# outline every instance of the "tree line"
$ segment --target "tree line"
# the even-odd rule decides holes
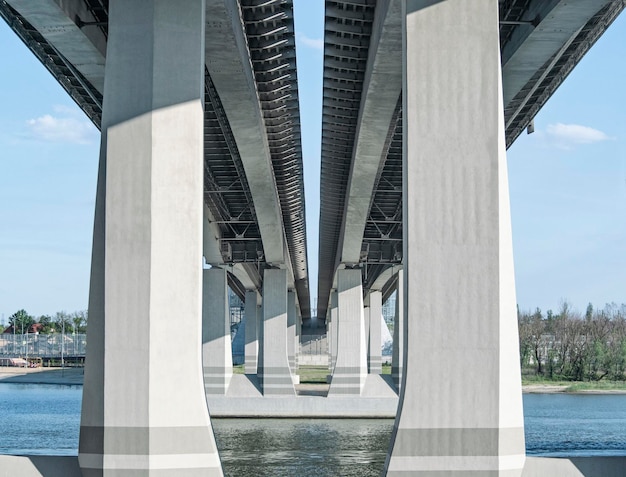
[[[523,373],[540,375],[548,379],[580,381],[596,381],[603,380],[622,381],[626,379],[626,304],[607,304],[602,310],[595,310],[590,303],[584,314],[574,311],[568,303],[564,302],[556,314],[549,309],[545,315],[538,308],[533,312],[518,312],[520,351],[520,362]]]
[[[64,311],[56,312],[54,316],[46,315],[42,315],[37,318],[31,315],[22,308],[10,316],[8,320],[10,326],[19,334],[28,332],[32,325],[37,324],[41,325],[38,330],[39,333],[46,334],[57,332],[74,333],[85,333],[87,328],[88,316],[87,310],[82,310],[69,313]]]

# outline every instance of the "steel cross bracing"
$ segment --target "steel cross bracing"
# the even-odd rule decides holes
[[[100,128],[102,109],[102,93],[90,84],[66,59],[60,52],[43,37],[41,33],[37,30],[5,0],[0,0],[0,15],[33,53],[50,72],[95,125]]]
[[[303,171],[296,66],[296,58],[292,0],[242,0],[237,3],[253,69],[272,160],[273,172],[279,198],[286,241],[302,317],[310,317],[310,304],[307,261]],[[235,141],[218,93],[207,71],[205,77],[205,113],[204,136],[205,160],[205,202],[220,233],[220,249],[224,265],[242,264],[253,283],[261,284],[265,258],[253,200]],[[11,5],[11,0],[0,0],[0,15],[48,69],[99,129],[102,110],[102,91],[89,82],[56,48]],[[81,0],[76,5],[76,10],[84,13],[71,15],[70,21],[84,33],[86,43],[96,36],[103,38],[103,56],[108,35],[108,0]],[[243,285],[230,273],[229,285],[242,299],[245,292]]]
[[[342,220],[346,210],[346,192],[352,164],[359,111],[362,107],[363,81],[374,17],[377,8],[389,2],[365,0],[338,1],[327,0],[325,17],[324,82],[322,133],[321,201],[319,243],[318,317],[325,318],[334,276],[340,261],[338,245],[342,231]],[[626,6],[625,0],[570,2],[530,0],[501,0],[499,4],[500,38],[503,66],[507,63],[528,37],[537,29],[541,30],[543,21],[547,18],[553,21],[560,11],[556,7],[578,9],[583,2],[588,9],[594,9],[592,16],[582,18],[581,25],[560,49],[536,68],[533,75],[505,106],[505,132],[507,148],[529,124],[540,109],[582,57]],[[402,112],[399,100],[389,131],[377,176],[363,235],[359,265],[362,271],[365,293],[383,271],[402,262]]]

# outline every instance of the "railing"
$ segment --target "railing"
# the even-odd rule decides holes
[[[61,334],[62,333],[40,334],[28,333],[30,334],[0,334],[0,356],[6,356],[28,358],[32,358],[57,357],[61,358],[68,357],[84,357],[86,348],[86,336],[83,332],[75,334],[71,333]]]

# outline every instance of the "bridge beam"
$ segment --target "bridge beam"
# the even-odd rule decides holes
[[[204,0],[185,0],[184,6],[165,0],[129,2],[110,1],[100,163],[96,204],[89,304],[89,336],[84,383],[78,458],[83,476],[143,475],[176,476],[223,475],[209,418],[202,381],[201,341],[203,170]],[[172,319],[185,334],[172,335]]]
[[[504,135],[498,23],[498,0],[451,0],[436,2],[429,0],[410,0],[403,2],[404,108],[404,276],[405,302],[404,319],[407,334],[400,404],[392,437],[392,449],[385,465],[386,475],[521,476],[525,455],[512,248]]]

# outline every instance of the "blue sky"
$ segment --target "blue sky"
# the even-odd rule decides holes
[[[626,16],[622,15],[590,51],[535,119],[535,134],[523,134],[508,151],[517,294],[521,309],[557,309],[563,299],[582,311],[590,300],[598,308],[609,302],[626,302],[626,90],[622,87],[626,72],[623,47],[626,43]],[[45,69],[1,20],[0,49],[3,58],[0,82],[0,323],[22,307],[35,316],[87,308],[91,239],[99,142],[99,133]],[[312,293],[316,293],[319,203],[319,177],[321,120],[323,21],[322,1],[295,0],[303,151],[306,178],[309,267]]]

